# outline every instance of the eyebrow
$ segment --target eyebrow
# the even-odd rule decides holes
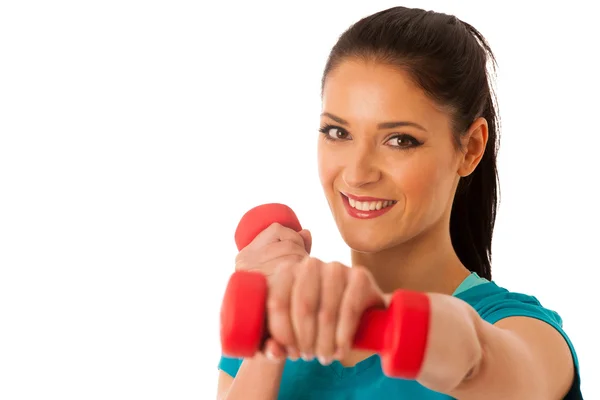
[[[392,121],[388,122],[378,123],[378,129],[391,129],[399,127],[414,127],[423,131],[428,132],[425,128],[418,124],[413,122],[407,121]],[[350,125],[346,120],[328,112],[323,112],[321,115],[329,118],[333,120],[342,125],[348,126]]]

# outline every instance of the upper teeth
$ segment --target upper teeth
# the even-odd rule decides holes
[[[348,198],[350,206],[362,211],[378,210],[395,204],[395,201],[388,200],[382,201],[377,201],[365,202],[357,201],[351,198]]]

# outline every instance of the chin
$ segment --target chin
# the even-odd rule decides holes
[[[370,226],[370,221],[347,220],[346,216],[335,215],[334,213],[336,225],[343,240],[349,248],[356,252],[370,254],[378,253],[397,246],[401,244],[402,240],[398,236],[398,232],[391,232],[387,224],[377,224]]]
[[[389,249],[399,245],[396,241],[390,241],[390,237],[376,237],[375,235],[365,234],[365,232],[359,232],[355,231],[351,232],[347,232],[341,231],[341,234],[344,241],[353,251],[361,253],[370,254],[378,253]]]

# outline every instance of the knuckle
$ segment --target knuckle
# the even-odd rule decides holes
[[[365,308],[362,304],[355,302],[350,304],[349,309],[349,314],[356,322],[361,317],[365,309]]]
[[[286,298],[278,296],[272,296],[268,299],[267,304],[267,309],[271,312],[284,312],[288,310],[289,308],[289,302]]]
[[[352,268],[351,279],[354,285],[355,285],[359,287],[364,287],[370,285],[371,282],[369,273],[365,268],[359,267],[354,267],[356,268]]]
[[[271,231],[275,232],[280,231],[283,227],[280,223],[276,222],[273,222],[269,227]]]
[[[276,237],[283,227],[282,225],[276,222],[274,222],[261,232],[260,235],[264,235],[269,238]]]
[[[344,276],[344,274],[346,267],[345,267],[340,263],[336,262],[332,262],[332,263],[327,264],[326,271],[327,276],[333,280],[337,281]]]
[[[315,271],[321,267],[322,262],[316,258],[312,257],[306,257],[306,261],[304,265],[305,270],[311,272]]]
[[[301,256],[297,255],[298,264],[299,268],[298,273],[299,279],[303,281],[308,279],[312,280],[312,278],[320,276],[320,267],[321,263],[319,260],[306,256],[307,255]]]
[[[279,259],[275,268],[277,270],[278,274],[287,274],[292,273],[295,264],[292,259],[286,258],[284,258],[280,260]]]
[[[362,315],[364,306],[363,308],[358,302],[353,301],[348,303],[344,308],[342,312],[342,316],[345,321],[353,322],[358,320]]]
[[[337,320],[337,312],[332,309],[326,308],[320,310],[318,316],[319,324],[322,325],[329,325],[334,324]]]
[[[308,299],[306,298],[301,298],[297,300],[295,305],[296,313],[299,317],[304,318],[302,317],[307,317],[315,313],[316,309],[316,304]]]
[[[285,264],[287,268],[292,268],[297,266],[297,265],[302,263],[303,257],[300,255],[294,254],[286,257]]]
[[[295,254],[291,254],[284,257],[278,260],[278,269],[279,269],[288,273],[294,273],[302,263],[303,258],[299,255]]]

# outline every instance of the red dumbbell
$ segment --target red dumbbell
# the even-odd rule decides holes
[[[393,294],[389,308],[385,309],[369,309],[363,315],[353,342],[353,348],[377,352],[381,356],[383,372],[388,376],[407,379],[415,379],[419,373],[427,345],[430,311],[429,299],[424,293],[400,290]],[[238,271],[231,276],[226,289],[221,309],[221,346],[224,354],[233,357],[252,357],[260,350],[268,336],[266,316],[266,304],[268,289],[266,277],[258,272]],[[250,243],[255,236],[271,224],[276,222],[298,231],[302,229],[294,212],[287,206],[280,204],[268,204],[254,208],[244,215],[236,231],[235,238],[239,249]]]
[[[296,215],[292,209],[284,204],[274,203],[265,204],[255,207],[244,214],[237,226],[234,237],[238,250],[242,249],[252,242],[257,235],[274,223],[278,223],[282,225],[298,232],[303,229]]]

